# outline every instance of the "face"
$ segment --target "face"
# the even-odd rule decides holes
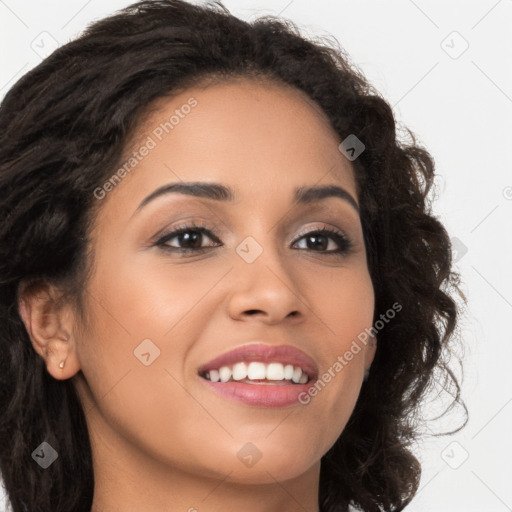
[[[366,259],[354,173],[351,163],[337,150],[341,141],[318,108],[299,91],[280,85],[242,80],[189,89],[172,98],[160,99],[138,132],[132,156],[121,179],[97,192],[101,206],[92,233],[95,272],[87,283],[85,307],[89,321],[81,332],[74,332],[74,348],[80,371],[73,378],[84,405],[94,445],[101,441],[119,448],[119,456],[130,452],[163,466],[208,477],[231,474],[231,481],[259,483],[293,478],[319,465],[320,459],[343,431],[357,400],[365,368],[371,364],[375,349],[371,344],[361,346],[349,361],[342,357],[373,319],[374,295]],[[302,201],[296,200],[296,189],[335,186],[339,192],[322,198],[302,194]],[[164,186],[202,182],[202,196],[189,189],[161,191]],[[331,378],[312,395],[307,390],[330,369]],[[310,382],[304,383],[296,367],[302,368]],[[244,365],[253,379],[243,380]],[[224,188],[211,189],[213,183]]]

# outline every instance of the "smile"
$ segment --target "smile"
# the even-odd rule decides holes
[[[290,345],[269,345],[258,341],[250,344],[240,346],[215,358],[202,366],[198,369],[198,375],[203,383],[217,395],[229,400],[257,407],[282,407],[300,404],[298,397],[303,392],[318,378],[318,367],[315,361],[308,355],[299,349]]]
[[[304,384],[308,382],[309,378],[307,374],[301,367],[290,364],[285,365],[279,362],[273,362],[267,363],[256,361],[247,363],[245,362],[239,362],[231,366],[223,366],[218,369],[212,369],[204,373],[202,377],[212,382],[226,382],[241,381],[255,384],[270,385],[280,382],[285,383]]]

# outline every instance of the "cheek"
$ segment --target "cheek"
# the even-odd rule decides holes
[[[207,268],[201,269],[201,265],[172,265],[162,257],[148,258],[147,254],[140,253],[130,258],[104,259],[91,284],[91,294],[97,299],[90,304],[97,313],[96,324],[102,327],[103,333],[120,333],[133,344],[147,338],[158,340],[170,337],[177,324],[181,326],[183,320],[218,279],[218,272],[208,272]],[[115,251],[120,255],[121,251]]]
[[[317,285],[315,289],[317,294],[318,315],[323,323],[321,351],[323,364],[320,370],[319,381],[309,388],[308,394],[302,396],[301,403],[309,410],[308,419],[322,417],[325,426],[323,448],[327,450],[341,434],[354,408],[359,395],[362,383],[363,368],[365,364],[365,353],[369,348],[367,333],[372,326],[374,311],[374,291],[371,278],[365,267],[361,266],[360,271],[340,272],[329,280],[325,280],[324,290],[319,290]]]
[[[189,295],[183,293],[186,282],[172,282],[172,289],[166,281],[152,279],[151,272],[144,274],[126,271],[128,266],[119,265],[115,272],[98,272],[90,283],[87,305],[90,321],[79,343],[79,356],[83,374],[88,385],[79,389],[90,421],[95,425],[94,429],[108,444],[121,450],[119,437],[153,455],[155,459],[169,457],[181,465],[192,464],[187,458],[188,443],[176,443],[176,439],[185,440],[195,432],[199,438],[209,439],[203,430],[216,431],[218,425],[206,415],[204,410],[183,387],[182,365],[188,349],[188,341],[195,338],[189,334],[191,326],[187,326],[187,313],[201,295],[198,290],[188,287]]]
[[[365,266],[361,265],[350,268],[337,270],[336,273],[330,273],[323,276],[317,273],[314,277],[315,281],[308,285],[313,294],[310,302],[316,306],[315,312],[322,321],[325,338],[324,346],[339,351],[350,345],[352,340],[359,334],[372,325],[375,299],[373,285],[369,274]]]

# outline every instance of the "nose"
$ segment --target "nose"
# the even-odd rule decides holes
[[[275,324],[285,320],[294,324],[304,320],[308,306],[300,290],[300,278],[293,275],[293,269],[284,262],[278,251],[266,246],[260,256],[250,263],[241,257],[236,256],[234,272],[231,272],[231,292],[228,306],[230,318],[246,321],[252,318],[258,319],[268,324]]]

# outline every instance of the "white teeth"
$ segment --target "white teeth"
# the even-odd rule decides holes
[[[238,381],[247,378],[248,372],[247,365],[243,362],[241,362],[234,365],[233,368],[232,376],[233,380]]]
[[[292,377],[292,381],[295,383],[300,383],[300,380],[302,376],[302,371],[300,367],[295,367],[293,373]]]
[[[209,371],[209,379],[213,382],[219,382],[220,378],[219,371],[214,369]]]
[[[226,382],[230,380],[231,376],[231,370],[229,367],[225,366],[224,366],[219,369],[220,381],[222,382]]]
[[[267,367],[266,376],[267,380],[283,380],[284,376],[284,368],[282,364],[280,363],[270,363]]]
[[[252,380],[265,379],[266,377],[266,368],[264,363],[260,362],[251,362],[248,367],[248,378]]]
[[[251,380],[256,380],[279,381],[286,380],[291,381],[296,384],[303,384],[307,383],[309,379],[306,373],[303,372],[301,368],[290,364],[284,365],[282,363],[272,362],[267,364],[262,362],[252,362],[248,363],[240,362],[233,365],[232,368],[228,366],[223,366],[218,369],[211,369],[205,375],[206,379],[215,382],[221,382]]]

